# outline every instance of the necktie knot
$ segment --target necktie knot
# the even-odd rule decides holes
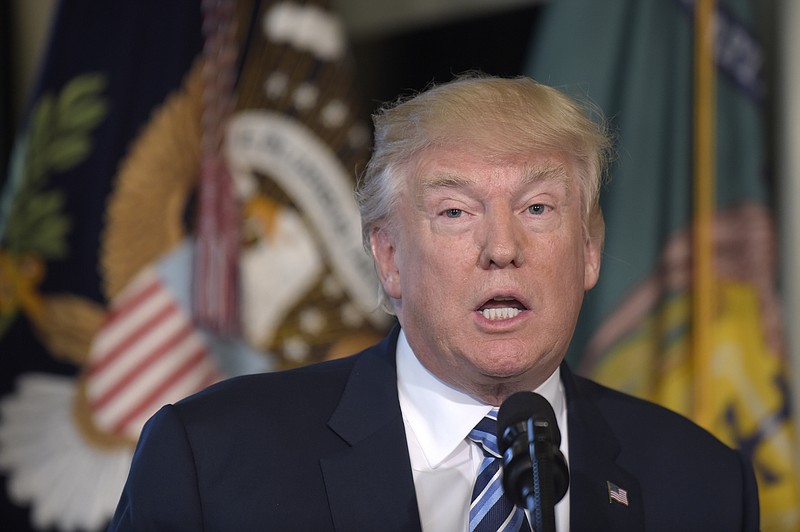
[[[528,527],[523,510],[515,507],[503,493],[502,484],[502,470],[497,438],[497,409],[493,409],[482,419],[468,435],[468,439],[480,446],[484,455],[473,490],[469,520],[469,530],[474,532],[483,531],[517,531],[524,527]]]
[[[469,439],[481,447],[485,456],[489,457],[500,458],[497,437],[497,409],[493,409],[473,428],[468,435]]]

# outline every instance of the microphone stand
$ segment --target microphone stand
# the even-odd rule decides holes
[[[532,392],[517,392],[505,400],[498,413],[498,446],[503,458],[503,488],[506,494],[515,505],[526,510],[528,520],[535,532],[555,532],[555,504],[567,493],[569,486],[569,471],[564,457],[559,448],[561,438],[553,410],[545,398]]]
[[[555,532],[554,489],[552,477],[552,471],[549,458],[541,459],[543,453],[538,450],[546,444],[546,436],[536,429],[536,424],[532,418],[528,418],[527,423],[529,449],[533,478],[533,492],[526,495],[526,505],[534,532]]]

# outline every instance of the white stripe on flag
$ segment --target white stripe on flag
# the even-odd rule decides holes
[[[100,398],[109,398],[101,403],[93,401],[92,405],[97,417],[97,422],[103,425],[110,425],[123,416],[132,404],[136,404],[146,395],[159,385],[166,376],[170,374],[183,364],[202,347],[195,337],[188,335],[180,335],[179,342],[166,352],[158,354],[154,359],[146,361],[140,366],[136,368],[137,372],[132,379],[119,383],[111,391],[111,395],[105,395]]]
[[[136,438],[144,422],[163,404],[176,401],[203,388],[220,377],[202,337],[195,329],[188,316],[151,269],[147,269],[131,284],[139,291],[125,290],[124,301],[112,303],[107,322],[98,334],[91,350],[86,389],[96,425],[107,432]]]
[[[145,422],[163,405],[176,402],[185,397],[202,389],[213,382],[218,381],[220,377],[215,367],[207,361],[196,366],[188,373],[153,398],[147,404],[143,403],[137,411],[131,411],[124,426],[119,428],[119,431],[133,437],[138,436]]]
[[[139,336],[132,339],[112,362],[103,366],[102,371],[92,371],[91,376],[91,384],[88,388],[90,398],[96,400],[108,393],[142,364],[148,363],[148,356],[156,356],[160,347],[166,344],[187,326],[186,320],[173,310],[167,317],[153,328],[143,331]]]
[[[99,333],[92,348],[93,362],[97,364],[103,363],[105,357],[109,356],[127,339],[134,335],[159,313],[165,311],[173,301],[170,295],[159,286],[156,292],[152,293],[145,299],[139,302],[137,306],[117,315],[113,315],[110,321],[106,323]]]

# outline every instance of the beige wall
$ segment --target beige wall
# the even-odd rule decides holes
[[[342,16],[349,33],[355,37],[360,37],[396,31],[411,27],[418,27],[442,20],[474,15],[494,10],[494,11],[538,3],[545,0],[333,0],[333,4]]]

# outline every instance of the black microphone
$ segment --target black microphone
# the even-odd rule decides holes
[[[514,504],[530,511],[535,532],[555,531],[555,504],[563,498],[569,486],[569,474],[565,459],[559,448],[561,437],[552,407],[543,396],[530,392],[518,392],[507,398],[500,407],[498,414],[498,448],[502,456],[504,491]]]

